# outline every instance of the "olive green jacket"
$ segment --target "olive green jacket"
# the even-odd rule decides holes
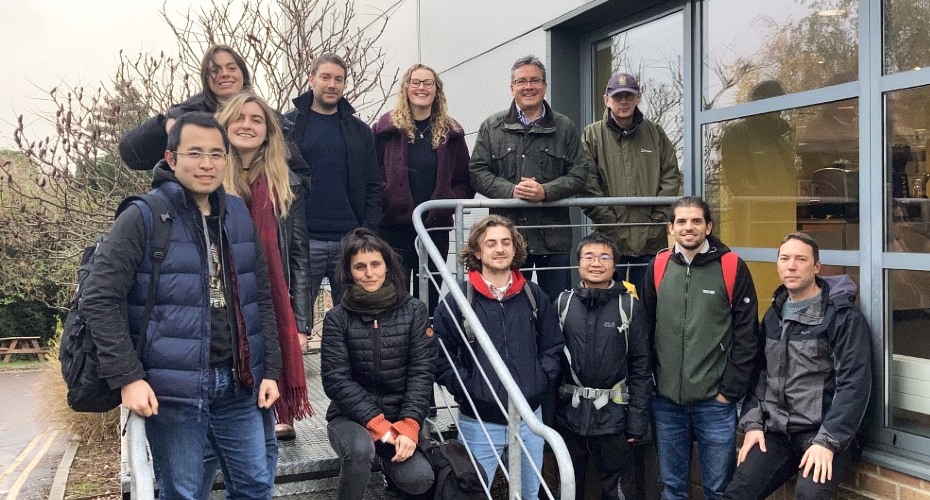
[[[581,151],[580,140],[576,127],[566,116],[553,111],[544,100],[545,116],[534,127],[526,127],[519,120],[515,103],[507,110],[492,115],[481,124],[469,165],[471,184],[475,191],[489,198],[500,199],[511,198],[515,187],[522,177],[534,177],[543,187],[546,193],[546,201],[555,201],[582,193],[590,170]],[[569,227],[552,229],[547,226],[570,224],[569,208],[529,208],[525,209],[492,209],[491,212],[509,217],[518,226],[545,226],[520,230],[527,241],[529,254],[565,254],[571,251],[573,231]]]
[[[629,129],[621,129],[610,116],[610,109],[606,110],[603,119],[585,127],[582,142],[586,160],[591,166],[584,197],[635,197],[680,196],[682,187],[682,175],[679,169],[674,146],[660,126],[644,118],[638,108],[634,112],[633,123]],[[615,241],[622,255],[629,256],[652,255],[667,247],[666,229],[664,225],[649,226],[606,226],[597,229],[607,234]],[[595,224],[669,222],[671,214],[668,206],[600,206],[585,208],[585,213]]]

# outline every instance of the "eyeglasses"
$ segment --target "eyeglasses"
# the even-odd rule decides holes
[[[421,80],[419,79],[409,79],[408,84],[412,87],[417,88],[421,86],[425,88],[432,88],[436,85],[436,81],[432,79]]]
[[[177,155],[184,155],[189,157],[193,160],[198,161],[208,158],[211,163],[217,163],[224,162],[227,157],[227,153],[212,152],[208,153],[199,151],[188,151],[190,152],[175,151],[171,152]]]
[[[585,254],[580,257],[581,261],[587,264],[593,263],[596,259],[600,259],[601,262],[606,264],[613,261],[613,257],[609,254],[593,255],[595,254]]]
[[[540,78],[532,78],[528,79],[524,78],[519,78],[521,79],[516,79],[511,82],[513,86],[514,85],[520,87],[525,86],[528,82],[532,87],[537,87],[541,86],[545,84],[545,80]]]

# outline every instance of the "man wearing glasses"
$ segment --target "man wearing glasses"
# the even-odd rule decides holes
[[[98,350],[100,376],[113,388],[120,388],[123,406],[145,418],[146,432],[156,470],[160,473],[159,486],[161,499],[198,499],[204,479],[204,448],[210,446],[225,459],[224,480],[231,498],[270,499],[275,475],[267,465],[263,412],[268,412],[279,395],[277,383],[281,362],[266,262],[255,226],[242,198],[225,194],[222,185],[227,168],[229,142],[226,132],[210,113],[193,112],[180,116],[168,135],[165,159],[155,166],[152,195],[162,199],[169,213],[156,213],[135,204],[120,213],[106,238],[99,244],[80,306],[92,330]],[[149,285],[154,271],[151,260],[153,225],[171,219],[171,245],[163,258],[156,287]],[[157,288],[149,321],[144,320],[148,293]],[[135,343],[143,342],[141,359],[137,358]]]
[[[344,289],[337,279],[340,241],[345,234],[359,227],[377,230],[382,216],[382,188],[374,140],[369,126],[355,115],[356,111],[344,97],[346,85],[347,65],[341,57],[332,53],[326,53],[316,58],[310,66],[309,91],[292,100],[296,109],[284,115],[294,124],[290,132],[290,139],[299,146],[300,153],[310,168],[311,182],[305,213],[310,239],[310,257],[311,305],[315,302],[324,277],[328,278],[331,288],[333,304],[339,304]],[[287,428],[286,433],[290,438],[292,432]]]
[[[564,115],[554,112],[544,98],[547,89],[545,65],[535,56],[526,56],[517,60],[512,67],[510,88],[514,99],[509,109],[490,116],[481,125],[470,163],[471,185],[477,192],[489,198],[512,198],[534,202],[555,201],[578,194],[583,190],[588,174],[588,165],[581,153],[580,139],[574,124]],[[491,209],[492,213],[504,215],[516,223],[527,242],[529,253],[524,267],[537,269],[537,282],[550,298],[571,287],[569,270],[572,233],[571,227],[551,227],[570,224],[568,208],[521,208],[517,209]],[[539,268],[566,267],[548,272]],[[526,272],[527,280],[532,273]]]
[[[619,252],[611,237],[595,232],[580,240],[578,254],[581,283],[572,290],[563,292],[556,301],[565,342],[562,372],[564,381],[559,392],[557,420],[574,466],[577,499],[585,499],[585,479],[589,460],[596,463],[599,474],[600,494],[593,497],[604,499],[627,499],[640,498],[635,491],[633,454],[629,444],[646,436],[648,425],[648,409],[653,390],[652,374],[649,366],[650,354],[643,306],[619,279],[615,279],[615,262]]]
[[[641,89],[635,77],[627,73],[616,73],[608,82],[604,97],[605,108],[604,118],[586,127],[582,138],[583,150],[592,170],[584,194],[588,197],[634,197],[679,196],[682,185],[682,174],[678,167],[675,149],[664,131],[658,124],[646,119],[638,107],[641,100]],[[638,287],[642,286],[646,266],[658,251],[667,247],[668,243],[663,224],[641,226],[603,226],[596,229],[608,234],[616,242],[621,253],[617,263],[627,265],[629,272],[628,280]],[[670,221],[669,207],[655,206],[603,206],[585,208],[585,213],[595,224],[666,223]]]

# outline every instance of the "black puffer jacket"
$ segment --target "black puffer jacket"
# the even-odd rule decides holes
[[[577,386],[571,375],[572,369],[584,388],[609,389],[625,378],[631,396],[628,406],[610,401],[600,409],[595,408],[593,399],[580,398],[578,408],[573,407],[571,394],[560,394],[557,416],[560,425],[581,436],[589,436],[624,433],[631,438],[642,438],[647,432],[649,403],[653,393],[653,382],[650,367],[650,351],[643,305],[629,293],[619,281],[611,289],[594,289],[578,286],[572,291],[563,292],[555,304],[560,315],[563,302],[568,304],[562,330],[571,359],[571,368],[567,358],[563,357],[563,382]],[[627,332],[621,334],[622,319],[619,309],[620,303],[630,322]]]
[[[429,325],[428,310],[423,302],[407,295],[396,308],[382,314],[375,321],[363,321],[359,315],[337,305],[327,313],[324,320],[321,350],[321,371],[324,391],[331,400],[326,417],[330,421],[339,416],[344,416],[364,425],[382,413],[391,422],[411,418],[421,424],[429,411],[435,373],[436,346]]]

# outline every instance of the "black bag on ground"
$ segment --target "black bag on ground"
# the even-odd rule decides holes
[[[421,438],[420,446],[432,466],[435,473],[435,482],[432,491],[432,498],[436,500],[457,499],[488,499],[483,484],[489,484],[484,469],[478,465],[477,470],[473,463],[473,459],[466,446],[454,438],[441,443],[431,439],[425,440]]]
[[[77,277],[77,286],[66,319],[59,349],[59,357],[63,377],[68,389],[67,398],[69,406],[76,412],[107,412],[121,404],[121,389],[110,389],[106,381],[99,377],[99,363],[92,333],[80,309],[84,283],[92,268],[97,247],[105,236],[98,239],[97,244],[85,248],[81,259]],[[117,209],[116,216],[132,203],[138,206],[145,220],[148,247],[153,266],[153,271],[143,318],[142,335],[136,345],[136,355],[141,359],[145,342],[145,335],[154,304],[160,267],[170,244],[172,219],[165,201],[155,195],[148,194],[126,198]]]

